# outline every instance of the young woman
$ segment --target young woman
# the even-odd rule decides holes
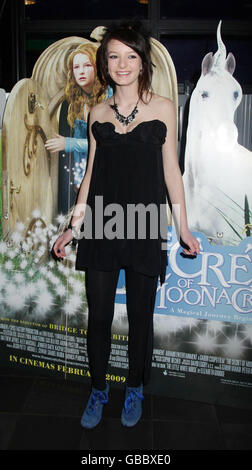
[[[64,127],[65,135],[69,132],[68,136],[56,134],[52,139],[48,139],[45,145],[47,149],[52,152],[64,152],[64,155],[60,154],[59,171],[59,212],[66,213],[75,202],[76,195],[85,173],[88,151],[87,125],[89,113],[92,107],[112,95],[112,89],[101,90],[101,85],[97,76],[96,65],[96,59],[97,47],[91,43],[86,43],[73,50],[69,56],[67,63],[67,82],[65,90],[65,100],[62,104],[61,108],[60,119],[61,127]],[[66,168],[70,172],[73,167],[73,191],[69,187],[67,193],[65,185],[69,182],[69,176],[66,172]],[[67,162],[66,153],[73,153],[73,158],[72,163]]]
[[[151,93],[152,65],[150,55],[150,44],[148,36],[132,25],[123,24],[107,30],[97,54],[97,70],[100,81],[104,88],[111,84],[114,90],[114,96],[94,107],[90,114],[90,145],[88,165],[80,190],[70,226],[57,240],[54,247],[55,254],[60,258],[65,257],[65,247],[80,230],[84,220],[85,237],[79,240],[76,269],[86,269],[86,289],[89,311],[87,346],[92,380],[92,391],[81,421],[82,426],[89,428],[96,426],[101,419],[103,406],[108,400],[109,386],[106,382],[106,373],[110,352],[111,323],[113,319],[115,293],[120,269],[125,268],[127,308],[129,327],[129,343],[128,347],[129,367],[125,397],[121,418],[122,424],[130,427],[137,423],[142,414],[143,387],[150,379],[153,335],[153,315],[158,278],[164,282],[167,260],[167,248],[163,247],[162,241],[165,237],[155,230],[161,219],[161,206],[166,203],[166,188],[172,203],[180,205],[180,236],[186,246],[185,253],[190,255],[199,253],[199,243],[188,230],[182,179],[178,164],[176,134],[176,113],[172,101]],[[151,216],[141,220],[130,216],[130,209],[137,204],[140,209],[153,207],[157,209],[157,218]],[[109,218],[119,207],[123,209],[118,219]],[[120,226],[114,232],[115,220]],[[136,229],[132,237],[132,225]],[[144,225],[145,231],[144,237],[141,231]],[[102,200],[104,211],[100,210]]]

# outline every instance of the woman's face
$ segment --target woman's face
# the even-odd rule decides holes
[[[73,63],[73,74],[75,78],[76,83],[84,90],[88,93],[92,91],[93,84],[95,79],[95,69],[89,58],[87,54],[81,53],[79,53],[74,56]]]
[[[129,85],[133,83],[138,81],[139,74],[142,67],[142,61],[139,55],[132,49],[123,43],[115,39],[111,39],[108,44],[107,50],[108,66],[108,71],[110,76],[116,84],[122,86]]]

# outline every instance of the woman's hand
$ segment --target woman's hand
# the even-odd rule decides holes
[[[193,255],[195,256],[200,253],[200,244],[198,240],[193,236],[189,230],[188,230],[181,234],[181,237],[182,243],[181,243],[184,253],[188,255]],[[188,249],[184,247],[185,244],[188,248]]]
[[[63,259],[66,256],[65,247],[67,245],[72,241],[73,237],[73,235],[71,229],[67,229],[63,234],[58,237],[53,247],[53,250],[57,258]]]
[[[62,136],[55,133],[55,138],[49,139],[45,142],[45,146],[47,150],[53,153],[54,153],[65,150],[65,137]]]

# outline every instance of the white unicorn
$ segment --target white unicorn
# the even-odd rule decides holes
[[[221,20],[217,30],[217,37],[218,49],[214,56],[212,52],[208,53],[203,59],[201,76],[192,94],[190,102],[185,155],[185,172],[183,177],[184,181],[189,223],[191,230],[200,230],[215,241],[221,238],[225,243],[232,244],[237,242],[244,228],[244,208],[245,194],[251,209],[252,205],[252,153],[237,143],[238,132],[234,120],[234,112],[242,100],[242,91],[240,86],[233,76],[236,64],[234,56],[230,52],[226,58],[226,49],[221,37]]]

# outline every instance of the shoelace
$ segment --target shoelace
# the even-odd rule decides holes
[[[136,405],[136,399],[139,398],[140,400],[144,400],[144,396],[140,393],[136,391],[132,390],[131,390],[126,400],[125,399],[124,407],[126,414],[130,413]]]
[[[90,405],[89,406],[87,410],[87,413],[90,415],[94,414],[96,410],[98,402],[99,402],[104,405],[108,403],[108,396],[105,394],[107,393],[96,391],[98,392],[92,392]]]

